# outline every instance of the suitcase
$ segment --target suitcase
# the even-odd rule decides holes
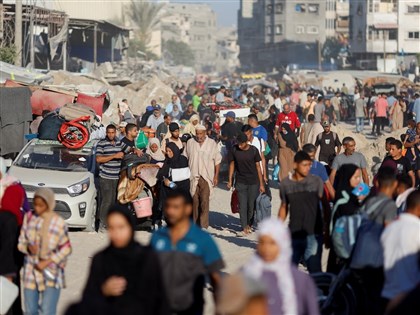
[[[38,130],[38,138],[42,140],[57,140],[60,129],[65,120],[55,111],[48,113],[43,119],[40,124]]]
[[[79,118],[83,116],[88,116],[91,118],[87,121],[88,127],[88,129],[94,124],[96,115],[95,111],[91,108],[85,105],[77,103],[69,103],[71,104],[66,104],[62,107],[59,110],[59,115],[63,117],[66,121],[71,121]]]

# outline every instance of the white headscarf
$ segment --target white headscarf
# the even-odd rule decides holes
[[[276,260],[270,263],[264,262],[256,252],[243,268],[244,273],[253,279],[260,280],[264,270],[274,272],[277,277],[277,281],[279,292],[282,298],[282,315],[291,315],[298,314],[297,298],[294,281],[291,268],[292,260],[292,253],[290,233],[288,229],[284,223],[278,219],[272,218],[264,220],[259,226],[258,237],[265,236],[269,236],[274,239],[280,249],[280,252]]]
[[[156,161],[161,162],[165,160],[165,156],[162,151],[160,141],[156,138],[150,138],[149,141],[146,152],[148,154]],[[155,152],[152,151],[151,147],[154,143],[155,144],[158,146],[158,150]]]

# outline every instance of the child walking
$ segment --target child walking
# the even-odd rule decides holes
[[[55,315],[61,288],[65,287],[64,278],[64,268],[68,257],[72,251],[66,224],[62,218],[54,212],[55,204],[55,199],[54,192],[48,188],[40,188],[35,193],[33,203],[33,212],[29,212],[25,215],[18,242],[18,248],[25,256],[22,276],[22,280],[24,291],[24,304],[25,314],[30,315]]]

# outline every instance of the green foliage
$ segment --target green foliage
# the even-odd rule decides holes
[[[193,66],[195,57],[193,52],[189,45],[183,42],[179,42],[174,40],[163,41],[163,50],[167,52],[171,55],[173,63],[176,65]]]
[[[145,43],[141,41],[138,39],[130,39],[129,44],[128,53],[129,57],[139,57],[148,60],[157,60],[158,56],[152,52],[146,47]],[[137,52],[140,52],[144,54],[140,54]]]
[[[336,59],[339,53],[341,48],[342,48],[342,44],[339,42],[337,38],[331,37],[333,38],[327,38],[323,46],[322,50],[322,54],[323,58],[328,60],[328,62],[330,58],[332,58]]]
[[[0,47],[0,61],[6,62],[7,63],[14,64],[15,60],[17,54],[15,46],[11,45],[13,46]]]

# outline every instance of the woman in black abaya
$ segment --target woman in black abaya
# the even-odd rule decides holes
[[[89,277],[83,295],[81,302],[70,307],[66,314],[70,315],[101,314],[119,314],[123,315],[134,314],[150,315],[155,314],[160,315],[169,314],[164,288],[161,276],[161,268],[156,254],[150,249],[141,245],[134,240],[134,223],[132,214],[123,207],[116,205],[109,210],[107,217],[107,223],[110,242],[109,246],[95,255],[92,261]]]

